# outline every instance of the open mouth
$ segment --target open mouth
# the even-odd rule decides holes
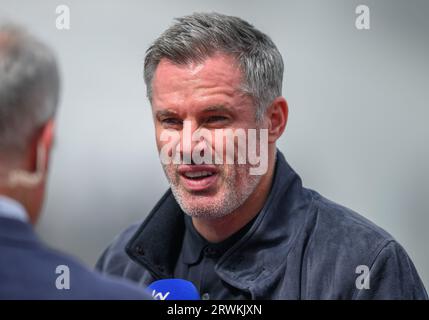
[[[202,191],[207,190],[212,187],[216,183],[218,176],[218,171],[215,166],[199,165],[186,165],[179,167],[179,175],[180,173],[182,183],[187,190],[192,191]]]
[[[205,178],[206,177],[212,176],[214,174],[213,172],[205,171],[200,171],[196,172],[186,172],[184,175],[186,178],[194,180],[200,180]]]

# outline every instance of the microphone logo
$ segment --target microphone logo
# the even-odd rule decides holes
[[[170,292],[166,292],[164,295],[162,292],[158,292],[155,290],[153,290],[152,293],[152,297],[156,300],[167,300],[167,298],[170,294]]]

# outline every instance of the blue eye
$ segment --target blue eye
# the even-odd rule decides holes
[[[182,121],[178,119],[174,118],[168,118],[161,120],[162,123],[166,125],[182,125]]]
[[[223,116],[212,116],[208,118],[207,122],[216,122],[223,121],[227,120],[227,118]]]

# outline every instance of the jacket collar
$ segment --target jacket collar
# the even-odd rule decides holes
[[[125,249],[130,258],[142,265],[150,272],[155,279],[171,278],[181,247],[185,230],[184,219],[184,214],[175,200],[170,188],[158,202],[130,240]]]
[[[253,293],[268,290],[271,281],[275,281],[276,269],[278,274],[279,266],[285,261],[294,240],[303,227],[302,219],[307,207],[305,197],[300,178],[287,163],[281,152],[277,150],[276,167],[271,191],[263,208],[250,228],[244,236],[225,252],[216,266],[216,271],[223,280],[236,288]],[[185,227],[184,222],[184,215],[169,189],[154,208],[129,242],[126,248],[127,253],[131,258],[145,267],[156,279],[172,277],[175,264],[182,244]]]
[[[9,242],[21,242],[19,243],[25,242],[30,243],[28,242],[38,243],[39,240],[35,233],[33,228],[30,224],[17,219],[13,218],[0,217],[0,241],[5,240]]]
[[[29,218],[27,213],[23,205],[14,199],[11,198],[0,194],[0,217],[11,218],[19,220],[25,222],[29,222]]]

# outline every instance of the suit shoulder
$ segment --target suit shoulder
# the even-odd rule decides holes
[[[381,250],[387,245],[395,240],[389,233],[369,220],[352,210],[327,199],[316,192],[311,190],[313,200],[310,221],[308,228],[310,229],[310,236],[307,243],[305,254],[309,264],[312,265],[312,269],[321,269],[318,271],[326,273],[334,272],[337,274],[345,273],[350,276],[354,276],[356,268],[361,265],[370,266],[374,261]],[[344,279],[346,275],[342,275]]]
[[[354,211],[330,200],[311,190],[313,198],[315,226],[314,227],[315,237],[324,237],[324,244],[334,243],[338,246],[346,247],[349,249],[360,249],[366,252],[372,248],[378,248],[380,249],[388,243],[395,240],[388,232],[365,217]]]
[[[0,263],[0,276],[2,284],[0,291],[0,297],[7,299],[121,299],[146,299],[150,297],[141,289],[128,282],[102,276],[88,268],[78,260],[66,254],[40,244],[36,246],[14,246],[2,248],[2,263]]]
[[[308,230],[310,235],[307,242],[304,254],[303,276],[306,284],[306,290],[310,298],[351,299],[356,291],[355,283],[357,274],[361,268],[370,269],[377,259],[384,248],[389,247],[400,247],[391,235],[383,229],[354,211],[327,199],[311,189],[312,197],[312,208],[309,218]]]

